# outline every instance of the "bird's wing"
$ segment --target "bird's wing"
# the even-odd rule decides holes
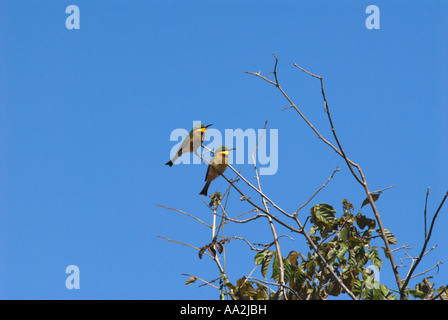
[[[187,135],[184,139],[182,143],[177,152],[179,157],[185,152],[190,152],[189,147],[191,138]]]

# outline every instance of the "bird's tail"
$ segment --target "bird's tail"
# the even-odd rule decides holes
[[[177,160],[182,153],[181,154],[181,149],[171,160],[166,163],[166,165],[169,165],[170,167],[173,166],[174,162]]]
[[[200,193],[200,195],[202,195],[207,196],[209,186],[211,181],[207,181],[204,187]]]

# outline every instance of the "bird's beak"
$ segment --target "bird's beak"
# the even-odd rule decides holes
[[[231,148],[233,149],[229,149],[225,151],[223,151],[220,153],[227,155],[231,152],[230,151],[237,149],[235,148]]]
[[[208,125],[198,130],[201,131],[203,133],[207,130],[205,129],[209,127],[213,124],[209,124],[211,125]]]

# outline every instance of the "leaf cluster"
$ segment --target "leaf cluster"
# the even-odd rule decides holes
[[[232,284],[228,279],[228,278],[225,274],[221,274],[220,284],[221,300],[224,300],[226,294],[233,300],[266,300],[270,299],[269,288],[265,285],[261,283],[249,280],[245,277],[238,279],[236,285]]]
[[[416,284],[414,289],[407,289],[406,294],[410,295],[417,299],[425,299],[423,300],[432,299],[438,297],[442,300],[448,300],[448,287],[442,286],[437,289],[434,288],[434,284],[428,279],[432,279],[432,275],[423,279],[420,283]]]
[[[310,219],[311,226],[309,232],[311,240],[317,245],[319,252],[348,289],[359,299],[397,299],[387,287],[381,284],[375,279],[373,269],[380,270],[383,263],[379,253],[380,248],[371,244],[372,239],[378,237],[379,231],[375,229],[376,225],[375,220],[368,218],[360,213],[353,214],[353,205],[346,200],[342,200],[343,214],[337,218],[336,211],[330,204],[319,204],[311,208]],[[289,299],[328,299],[328,296],[337,296],[343,293],[344,289],[339,285],[317,253],[313,251],[312,247],[309,242],[310,251],[304,254],[292,250],[283,261],[284,269],[284,281],[289,288],[287,292]],[[261,274],[266,279],[271,261],[273,260],[271,278],[278,283],[280,270],[276,251],[266,250],[256,254],[255,263],[261,266]],[[387,230],[386,234],[391,245],[398,242],[391,232]]]

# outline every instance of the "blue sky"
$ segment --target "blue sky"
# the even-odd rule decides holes
[[[324,77],[326,92],[338,134],[349,157],[362,166],[372,191],[395,185],[377,201],[385,227],[395,233],[400,245],[407,243],[414,247],[410,254],[418,255],[423,237],[423,211],[426,188],[431,187],[428,210],[432,215],[447,189],[448,120],[448,29],[446,25],[447,2],[439,1],[234,1],[3,1],[0,5],[0,120],[0,189],[0,299],[218,299],[218,292],[210,287],[185,286],[185,272],[210,281],[219,275],[215,265],[207,259],[199,260],[195,250],[163,240],[158,235],[200,246],[210,242],[210,230],[188,217],[156,206],[159,204],[183,210],[211,223],[212,217],[198,194],[202,188],[206,165],[164,166],[174,142],[169,139],[171,131],[179,127],[189,130],[197,119],[218,129],[261,128],[268,119],[268,128],[279,129],[278,173],[262,177],[262,189],[286,211],[295,211],[329,176],[338,164],[342,169],[331,182],[300,214],[304,221],[311,206],[325,201],[341,212],[341,200],[347,198],[358,207],[364,199],[363,191],[350,175],[342,159],[320,141],[292,109],[280,110],[288,104],[274,87],[242,71],[272,71],[274,51],[279,59],[278,77],[285,90],[319,130],[331,140],[321,98],[319,82],[293,67],[294,62]],[[422,271],[443,260],[435,281],[440,285],[447,284],[448,239],[444,228],[448,222],[446,207],[439,217],[430,245],[439,244],[417,271]],[[226,267],[232,282],[252,271],[254,254],[244,244],[233,240],[227,247]],[[252,225],[228,227],[225,235],[241,235],[255,242],[271,242],[268,224],[258,221]],[[65,268],[73,264],[80,268],[80,290],[65,289]],[[375,3],[380,9],[380,30],[367,30],[365,7]],[[67,30],[65,8],[73,3],[80,8],[80,30]],[[294,241],[282,238],[283,252],[306,250],[302,238],[294,235]],[[250,209],[232,192],[229,210],[233,216]],[[380,280],[395,289],[389,264],[385,260]],[[226,182],[221,178],[213,182],[209,192],[226,190]],[[253,166],[240,164],[243,174],[252,180]],[[362,213],[373,216],[366,206]],[[278,234],[290,234],[280,227]]]

